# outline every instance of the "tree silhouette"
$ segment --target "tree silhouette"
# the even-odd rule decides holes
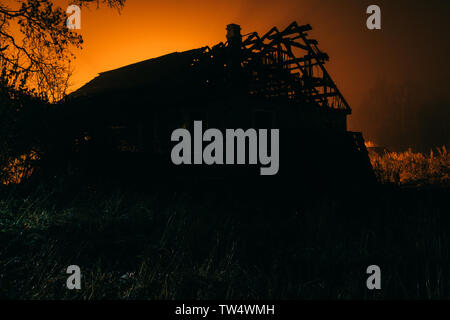
[[[65,10],[55,6],[48,0],[17,0],[6,3],[0,0],[0,184],[10,180],[11,172],[11,164],[19,164],[23,168],[29,166],[31,161],[41,156],[47,149],[47,145],[52,144],[56,135],[60,137],[61,133],[55,134],[53,119],[57,110],[46,102],[55,102],[63,98],[66,92],[71,71],[70,63],[74,56],[71,50],[81,47],[83,40],[81,36],[67,28],[66,23],[67,16]],[[120,10],[124,4],[125,0],[103,0],[102,3],[109,7]],[[101,1],[81,0],[74,3],[80,6],[88,6],[96,3],[98,8]]]
[[[67,17],[64,9],[54,6],[50,0],[17,0],[13,6],[0,3],[0,76],[3,84],[14,90],[27,90],[32,94],[49,101],[57,101],[65,95],[71,73],[70,64],[74,56],[70,49],[81,47],[83,41],[82,36],[68,29],[65,24]],[[102,0],[106,6],[120,10],[124,6],[125,0]],[[100,0],[77,0],[75,4],[86,6],[96,3],[99,8]]]

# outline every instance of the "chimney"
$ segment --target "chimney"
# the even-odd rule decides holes
[[[241,27],[239,25],[235,24],[228,24],[226,30],[227,28],[227,40],[229,44],[230,47],[235,47],[240,48],[242,41],[242,36],[240,32],[241,31]]]

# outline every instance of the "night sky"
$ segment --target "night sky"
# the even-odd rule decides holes
[[[450,102],[448,68],[447,58],[450,53],[450,45],[448,40],[449,26],[450,1],[427,0],[423,1],[392,0],[388,1],[337,0],[277,0],[218,1],[204,0],[198,1],[174,0],[156,1],[128,0],[121,13],[102,7],[98,10],[94,7],[82,9],[82,27],[80,31],[84,38],[83,50],[76,52],[75,74],[72,80],[72,90],[78,88],[101,72],[175,51],[181,51],[225,41],[226,25],[230,23],[241,24],[243,34],[255,31],[262,35],[275,25],[281,30],[295,20],[301,24],[310,23],[314,29],[308,34],[319,41],[319,48],[330,55],[330,61],[326,67],[353,109],[353,114],[349,119],[349,129],[363,132],[365,137],[377,143],[395,148],[415,147],[424,149],[450,142],[448,129]],[[382,30],[368,30],[366,26],[366,9],[371,3],[381,7]],[[56,1],[57,5],[66,6],[68,1]]]

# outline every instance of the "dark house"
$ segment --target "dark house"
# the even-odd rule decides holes
[[[344,171],[346,177],[351,176],[371,175],[370,164],[361,134],[347,131],[346,118],[352,111],[324,66],[330,57],[318,49],[318,41],[308,38],[309,25],[299,25],[294,22],[281,32],[275,27],[261,37],[255,32],[242,36],[240,26],[233,24],[227,26],[227,41],[214,46],[173,53],[104,72],[68,96],[64,104],[69,113],[68,122],[76,123],[73,150],[86,150],[91,160],[107,157],[109,163],[126,158],[141,159],[142,163],[159,163],[161,167],[170,162],[170,152],[173,144],[170,140],[171,131],[181,127],[190,128],[195,120],[202,120],[204,126],[222,129],[229,128],[280,128],[280,174],[290,176],[294,173],[312,178],[311,171],[320,172],[320,180]],[[116,168],[122,166],[116,161]]]

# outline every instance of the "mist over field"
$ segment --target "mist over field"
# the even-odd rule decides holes
[[[449,129],[450,117],[450,98],[448,92],[435,88],[424,92],[422,84],[415,82],[396,83],[386,78],[378,78],[374,87],[370,90],[354,113],[350,118],[350,126],[363,128],[364,138],[380,146],[384,146],[393,151],[403,151],[411,148],[417,151],[428,152],[433,148],[450,145],[450,133]]]

